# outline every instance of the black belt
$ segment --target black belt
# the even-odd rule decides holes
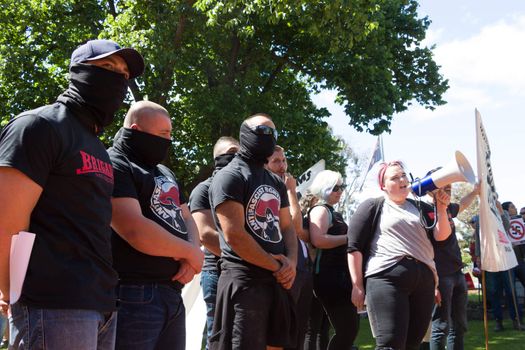
[[[119,281],[119,285],[160,285],[170,287],[176,290],[181,291],[184,286],[183,284],[177,281],[130,281],[128,280],[122,281],[123,280]]]

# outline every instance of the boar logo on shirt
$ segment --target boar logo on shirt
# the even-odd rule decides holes
[[[282,237],[279,223],[280,197],[278,192],[273,187],[265,185],[260,185],[253,193],[248,203],[246,211],[246,220],[252,232],[265,241],[276,243],[281,241]]]
[[[180,195],[178,185],[175,181],[164,176],[159,176],[154,178],[155,182],[155,188],[151,197],[151,203],[150,207],[153,213],[164,222],[177,231],[184,234],[187,234],[187,229],[182,214],[182,210],[180,206]]]

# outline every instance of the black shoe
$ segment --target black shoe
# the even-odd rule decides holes
[[[525,330],[525,326],[519,322],[517,321],[519,320],[513,320],[513,326],[514,330],[523,331]]]
[[[500,332],[504,330],[503,323],[502,325],[502,320],[496,320],[496,325],[494,329],[495,332]]]

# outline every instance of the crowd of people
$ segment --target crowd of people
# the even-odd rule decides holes
[[[123,48],[110,40],[92,40],[80,46],[72,53],[68,88],[50,105],[22,113],[7,124],[0,136],[0,283],[2,313],[10,315],[9,347],[13,349],[185,349],[186,323],[181,288],[199,274],[206,308],[206,349],[267,349],[352,350],[359,330],[360,312],[367,310],[377,349],[418,350],[429,325],[431,329],[430,349],[462,349],[466,322],[467,293],[460,251],[452,219],[472,203],[478,193],[478,186],[458,203],[450,203],[451,185],[432,191],[429,203],[409,198],[410,185],[404,165],[398,161],[381,164],[377,181],[385,196],[364,201],[347,223],[336,209],[345,188],[341,174],[330,170],[319,172],[303,198],[298,198],[295,178],[289,173],[285,150],[277,144],[278,132],[272,117],[262,112],[248,117],[240,124],[239,140],[227,135],[219,138],[213,147],[214,171],[211,177],[194,187],[188,199],[174,173],[162,164],[171,145],[172,121],[167,110],[154,102],[140,101],[129,107],[122,126],[113,138],[113,146],[106,150],[98,135],[111,124],[126,95],[129,80],[143,74],[144,58],[133,48]],[[10,301],[9,254],[11,236],[23,230],[37,234],[19,301]],[[506,275],[488,274],[494,286],[491,299],[498,327],[503,329],[498,284],[507,286]],[[525,276],[525,263],[519,246],[520,264],[512,271],[521,281]],[[517,214],[512,202],[502,204],[502,216],[507,218]],[[518,316],[510,309],[515,328],[521,329],[521,309]]]

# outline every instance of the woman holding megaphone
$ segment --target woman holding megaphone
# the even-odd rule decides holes
[[[439,241],[446,239],[451,232],[446,210],[451,198],[446,192],[442,191],[437,199],[437,221],[435,227],[425,229],[420,221],[420,215],[415,201],[407,198],[411,190],[407,174],[402,163],[398,161],[382,164],[379,171],[378,183],[385,196],[366,200],[357,209],[350,222],[348,230],[348,263],[352,281],[352,302],[360,310],[366,305],[373,333],[376,340],[376,349],[417,350],[426,332],[430,321],[438,279],[434,261],[434,254],[430,236]],[[429,205],[422,202],[418,205]]]

